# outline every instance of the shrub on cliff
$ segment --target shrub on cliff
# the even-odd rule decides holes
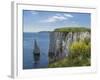
[[[69,48],[71,55],[76,56],[82,55],[87,53],[88,47],[85,43],[86,42],[80,41],[78,42],[73,42],[71,46]]]
[[[69,58],[67,59],[71,60],[72,58],[73,62],[72,60],[73,65],[81,65],[79,66],[84,65],[86,65],[84,66],[90,65],[90,58],[91,54],[90,56],[91,51],[90,42],[86,43],[88,42],[82,41],[78,41],[80,42],[73,42],[69,48],[70,52]]]

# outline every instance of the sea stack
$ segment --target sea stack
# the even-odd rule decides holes
[[[37,42],[38,41],[34,40],[34,48],[33,52],[34,56],[40,56],[40,50],[38,44],[37,46]]]

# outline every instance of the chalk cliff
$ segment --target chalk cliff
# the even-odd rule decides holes
[[[68,32],[64,31],[65,32],[58,31],[54,31],[50,33],[50,37],[49,52],[49,62],[53,62],[60,59],[65,58],[63,57],[68,56],[69,52],[69,44],[70,46],[72,42],[80,40],[84,40],[86,38],[90,38],[91,36],[91,32],[89,31],[82,31],[76,32],[78,31],[74,32],[76,31],[73,32],[69,31],[70,32],[66,31]]]

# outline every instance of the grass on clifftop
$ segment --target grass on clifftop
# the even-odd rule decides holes
[[[84,32],[89,31],[90,33],[90,28],[78,27],[65,27],[63,28],[58,28],[53,31],[58,32]]]

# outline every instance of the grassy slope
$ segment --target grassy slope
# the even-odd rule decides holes
[[[50,68],[63,67],[72,67],[85,66],[90,66],[90,59],[88,60],[89,59],[85,59],[79,60],[78,58],[72,59],[68,58],[70,57],[65,57],[64,59],[57,61],[53,63],[51,63],[47,66]]]

